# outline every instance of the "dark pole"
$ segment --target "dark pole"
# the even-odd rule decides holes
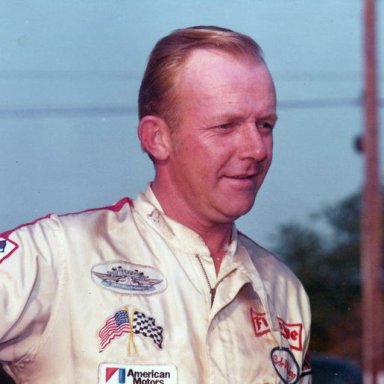
[[[364,44],[365,82],[364,119],[363,152],[365,157],[364,172],[365,177],[363,191],[361,227],[362,235],[361,250],[362,296],[363,341],[362,345],[363,359],[364,384],[375,384],[384,383],[384,349],[383,330],[384,324],[383,319],[381,283],[381,272],[382,268],[381,259],[382,240],[381,221],[381,193],[379,163],[379,136],[378,101],[376,54],[375,0],[364,0]]]

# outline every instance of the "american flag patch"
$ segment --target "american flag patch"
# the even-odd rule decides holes
[[[132,314],[131,321],[128,313],[128,309],[123,309],[118,311],[112,316],[106,320],[104,325],[100,330],[98,334],[100,341],[100,351],[103,351],[114,339],[127,333],[130,334],[137,334],[142,336],[151,338],[154,343],[161,349],[163,340],[163,327],[156,325],[154,317],[147,317],[144,313],[134,310]]]
[[[129,322],[128,314],[126,310],[120,310],[107,320],[104,325],[99,332],[100,344],[100,349],[104,350],[109,343],[114,339],[124,334],[125,333],[129,333],[131,328]]]

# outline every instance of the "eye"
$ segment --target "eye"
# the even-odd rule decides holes
[[[261,121],[256,123],[257,128],[264,131],[272,131],[275,125],[275,121],[271,121],[265,120],[267,121]]]
[[[216,127],[220,129],[230,129],[234,128],[239,124],[236,122],[226,122],[228,123],[220,124],[217,126]]]

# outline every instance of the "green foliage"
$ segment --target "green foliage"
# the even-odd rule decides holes
[[[318,229],[313,221],[309,224],[288,223],[280,226],[274,251],[283,257],[288,265],[294,270],[307,290],[311,302],[312,314],[312,328],[311,351],[332,351],[356,359],[360,359],[360,331],[359,308],[361,299],[359,266],[360,262],[360,224],[361,198],[359,194],[355,194],[315,215],[315,219],[324,221],[329,229],[327,233]],[[354,342],[344,342],[347,337],[352,337]],[[343,335],[342,339],[336,335]]]
[[[355,194],[343,200],[339,203],[333,206],[326,208],[323,214],[324,217],[333,230],[334,231],[334,235],[340,237],[338,241],[335,239],[336,242],[345,242],[358,243],[360,236],[360,224],[361,202],[361,194]]]

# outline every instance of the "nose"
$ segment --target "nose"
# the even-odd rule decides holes
[[[240,139],[240,151],[239,151],[241,159],[251,159],[257,161],[262,161],[266,159],[272,152],[272,146],[273,142],[272,137],[272,131],[262,131],[253,125],[247,125],[244,129]]]

